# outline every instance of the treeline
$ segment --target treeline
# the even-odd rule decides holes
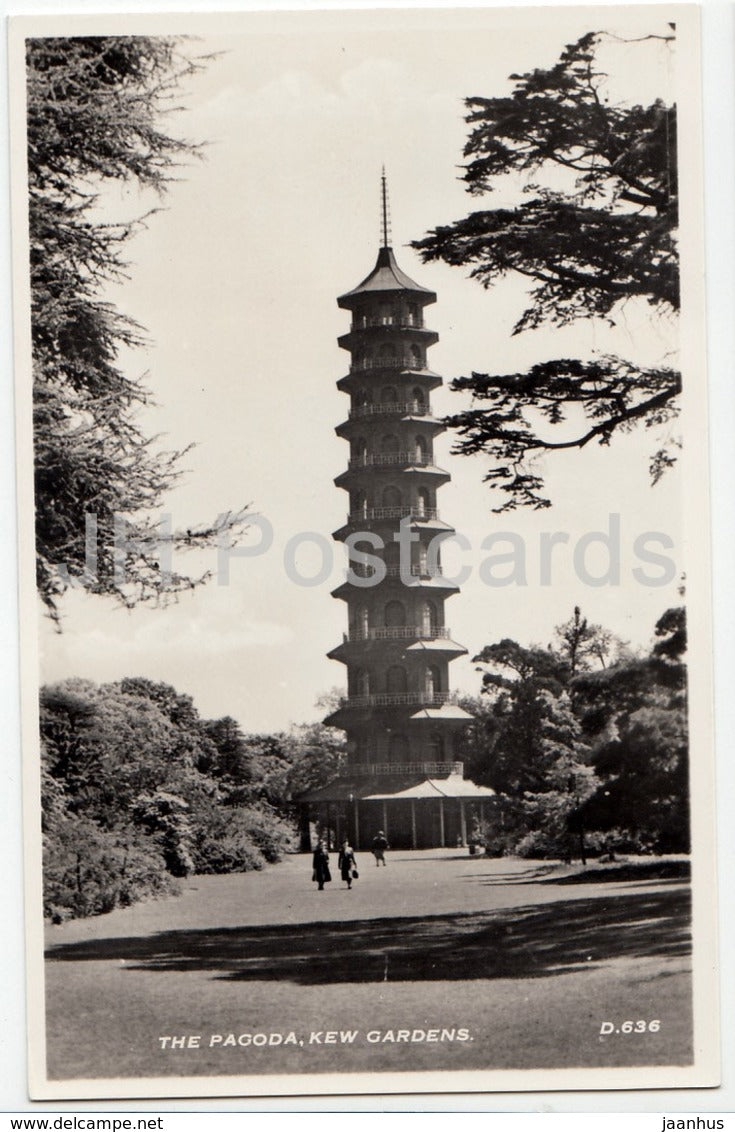
[[[684,609],[670,609],[657,621],[652,647],[640,655],[633,655],[624,643],[600,626],[589,624],[577,607],[569,621],[557,628],[554,642],[546,648],[524,647],[509,638],[489,646],[474,658],[483,673],[482,695],[464,703],[476,718],[466,736],[464,752],[466,771],[475,781],[491,786],[499,795],[492,817],[474,830],[474,837],[492,852],[562,858],[587,851],[686,852],[690,849],[688,744],[686,702],[686,627]]]
[[[278,859],[297,844],[293,799],[299,792],[333,777],[344,753],[342,734],[315,723],[272,735],[247,735],[232,718],[201,720],[191,698],[168,685],[137,677],[99,686],[87,680],[71,679],[42,689],[40,722],[42,746],[42,811],[44,854],[44,912],[54,919],[97,914],[148,896],[177,890],[177,879],[193,873],[219,873],[257,869]]]

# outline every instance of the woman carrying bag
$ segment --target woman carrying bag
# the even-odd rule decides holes
[[[338,861],[342,880],[346,881],[348,889],[351,889],[353,879],[357,879],[359,874],[356,865],[355,854],[347,839],[345,839],[339,854]]]

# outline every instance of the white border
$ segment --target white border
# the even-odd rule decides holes
[[[730,217],[732,194],[732,141],[727,148],[726,141],[732,138],[732,103],[723,98],[723,81],[726,95],[732,92],[732,36],[727,34],[732,25],[732,7],[711,3],[706,6],[710,14],[714,11],[714,18],[719,28],[720,47],[719,82],[715,83],[718,102],[717,136],[714,140],[710,135],[710,163],[714,160],[719,162],[721,173],[713,178],[711,173],[707,184],[708,200],[708,226],[710,249],[716,248],[715,254],[710,256],[710,275],[721,281],[724,274],[724,288],[721,283],[710,284],[710,300],[714,314],[722,316],[732,298],[732,267],[728,276],[728,261],[732,264],[732,221]],[[722,364],[723,356],[732,357],[732,352],[727,349],[726,331],[721,321],[717,336],[710,338],[710,357],[714,359],[713,371],[715,376],[714,391],[713,440],[722,442],[724,432],[730,437],[732,431],[728,428],[730,415],[726,410],[732,403],[727,399],[727,392],[718,379],[717,367]],[[118,12],[135,10],[135,15],[155,8],[159,11],[175,11],[181,6],[177,4],[158,3],[154,5],[130,1],[125,6],[114,3],[100,4],[76,4],[77,11],[87,14],[103,11]],[[726,674],[719,672],[719,684],[722,694],[719,705],[721,716],[728,717],[730,709],[729,698],[724,690],[729,687],[732,668],[732,652],[729,651],[721,633],[718,645],[718,657],[724,654],[727,666]],[[12,588],[13,572],[11,564],[4,563],[4,568],[9,567],[9,583],[3,590],[2,618],[7,628],[6,638],[14,637],[14,624],[12,604]],[[727,527],[724,522],[718,522],[715,528],[715,546],[719,553],[719,562],[732,548],[732,537],[729,533],[730,527],[728,515]],[[731,482],[733,475],[732,459],[729,453],[716,448],[714,466],[715,473]],[[722,814],[727,814],[726,800],[730,793],[726,787],[729,766],[721,764],[719,801]],[[17,919],[12,921],[9,937],[3,941],[11,946],[11,957],[15,960],[13,967],[17,971],[19,954],[17,926]],[[58,14],[58,6],[51,3],[30,3],[23,6],[22,11],[51,12]],[[703,659],[709,655],[706,644],[695,632],[692,647]],[[694,1107],[700,1111],[721,1111],[719,1106],[704,1105],[706,1094],[698,1093]],[[732,923],[732,899],[723,908],[723,918],[727,931],[731,933]],[[562,1089],[568,1088],[568,1071],[557,1071],[554,1075],[559,1082],[552,1087]],[[599,1082],[602,1088],[617,1088],[613,1076],[621,1071],[603,1071],[607,1080]],[[706,1037],[708,1026],[711,1034],[712,1017],[698,1020],[699,1037]],[[732,837],[732,822],[725,819],[721,824],[721,840]],[[9,850],[12,855],[3,857],[5,863],[17,861],[17,838],[10,842]],[[215,8],[219,11],[243,10],[243,4],[218,3]],[[7,680],[3,691],[9,694],[9,706],[12,720],[14,701],[14,689],[11,680],[9,688]],[[518,1107],[518,1102],[511,1104],[511,1098],[506,1093],[498,1106],[506,1110]],[[652,1086],[668,1086],[671,1082],[663,1078],[654,1082],[654,1072],[649,1072],[649,1079]],[[534,1108],[541,1097],[531,1097],[521,1098],[520,1107],[527,1107],[530,1100]],[[701,523],[700,530],[706,531],[706,516],[702,516],[701,499],[696,504]],[[705,406],[692,406],[692,412],[698,412],[698,421],[705,421]],[[723,519],[723,501],[716,499],[715,517]],[[681,1110],[684,1094],[678,1092],[674,1094],[674,1106]],[[26,653],[24,668],[26,672],[32,671],[34,681],[37,668],[30,664]],[[322,8],[347,6],[360,7],[372,5],[354,4],[349,5],[321,3]],[[167,1080],[167,1091],[169,1096],[180,1092],[179,1088],[173,1089],[173,1082]],[[677,1071],[677,1082],[686,1085],[686,1071]],[[199,4],[197,8],[200,13],[210,12],[215,6]],[[650,1107],[659,1109],[664,1098],[660,1094],[651,1098],[659,1102]],[[410,1087],[410,1078],[418,1075],[400,1075],[405,1083],[403,1087]],[[445,1074],[436,1076],[436,1086],[443,1087]],[[510,1078],[515,1078],[517,1074],[508,1074],[508,1089],[517,1087]],[[310,8],[314,5],[290,3],[288,7]],[[403,4],[402,7],[437,6],[445,5]],[[720,614],[720,623],[725,633],[729,627]],[[11,766],[11,787],[18,781]],[[716,587],[717,596],[722,597],[722,581]],[[478,1106],[486,1108],[488,1099],[485,1095]],[[706,711],[706,705],[700,703],[694,711]],[[68,18],[63,19],[63,31],[68,32]],[[721,891],[723,895],[729,891],[730,885],[723,885]],[[201,1081],[196,1079],[197,1091],[202,1094]],[[732,1064],[734,1059],[725,1057],[724,1065]],[[708,45],[708,58],[714,45],[711,41]],[[724,851],[721,858],[721,868],[727,858]],[[727,113],[722,117],[723,103],[726,103]],[[725,1039],[731,1048],[731,1032]],[[15,908],[21,893],[17,892],[13,894],[16,899]],[[318,1082],[327,1085],[328,1080],[320,1077]],[[80,1096],[80,1089],[75,1087],[73,1095]],[[15,1029],[15,1043],[17,1049],[18,1030]],[[727,176],[722,176],[723,163],[727,171]],[[702,462],[698,460],[699,473],[703,470]],[[726,960],[724,967],[726,974],[730,965]],[[166,20],[167,29],[171,28],[171,19]],[[8,422],[9,414],[4,414],[4,424]],[[260,1088],[265,1083],[265,1079],[259,1078]],[[314,1086],[314,1078],[309,1078],[310,1086]],[[707,13],[705,13],[705,32],[707,29]],[[699,882],[701,892],[701,882],[695,881],[695,893]],[[118,1089],[116,1096],[126,1095]],[[453,1098],[450,1104],[454,1104],[460,1098]],[[690,266],[697,270],[697,265],[690,262]],[[705,69],[705,81],[710,78]],[[711,216],[714,208],[716,219]],[[695,860],[695,876],[698,866]],[[562,1097],[558,1096],[555,1101],[561,1101]],[[487,1079],[491,1074],[482,1074]],[[359,1085],[360,1081],[356,1079],[354,1084]],[[457,1080],[457,1075],[452,1074],[453,1079]],[[240,1100],[237,1107],[243,1107]],[[691,424],[687,431],[691,434]],[[640,1103],[640,1093],[636,1098]],[[693,569],[690,565],[690,578]],[[706,576],[700,580],[706,582]],[[34,780],[30,785],[34,789]],[[14,800],[11,793],[11,805]],[[177,1086],[183,1083],[177,1080]],[[493,1098],[498,1102],[502,1098]],[[468,3],[467,7],[476,6]],[[727,1089],[731,1082],[726,1082]],[[711,202],[714,196],[714,207]],[[706,460],[703,444],[703,455]],[[726,938],[732,938],[730,933]],[[8,1064],[4,1059],[6,1069]],[[683,335],[686,342],[687,336]]]

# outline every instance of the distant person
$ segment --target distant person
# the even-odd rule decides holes
[[[372,852],[376,861],[376,868],[381,864],[386,865],[385,856],[385,851],[390,847],[384,833],[381,829],[372,842]]]
[[[329,857],[323,840],[319,840],[313,855],[313,869],[312,880],[318,883],[318,890],[323,891],[325,882],[331,882],[331,874],[329,868]]]
[[[353,879],[357,879],[358,875],[354,851],[350,845],[348,840],[345,839],[340,850],[338,860],[342,880],[346,881],[348,889],[351,889]]]

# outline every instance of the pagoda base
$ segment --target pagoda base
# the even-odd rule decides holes
[[[475,784],[455,773],[429,776],[420,772],[369,776],[345,773],[328,785],[308,791],[299,800],[304,831],[312,822],[331,848],[338,848],[346,836],[356,850],[369,851],[375,836],[382,830],[392,849],[456,848],[467,845],[475,821],[484,821],[494,803],[495,791]],[[307,851],[311,847],[302,836],[302,850]]]

